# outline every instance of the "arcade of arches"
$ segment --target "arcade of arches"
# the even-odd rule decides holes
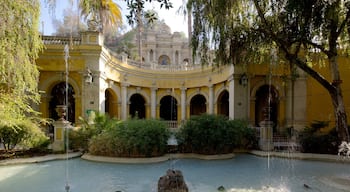
[[[181,114],[182,110],[181,109],[179,98],[173,89],[174,92],[163,95],[156,104],[156,115],[150,113],[151,109],[151,105],[147,98],[149,96],[138,93],[134,93],[130,95],[127,104],[127,117],[144,119],[145,118],[158,118],[167,121],[173,121],[184,120],[194,115],[199,115],[203,113],[208,113],[209,107],[208,99],[201,93],[194,94],[191,98],[184,98],[190,101],[185,106],[185,115]],[[271,120],[274,124],[275,129],[278,124],[279,95],[278,92],[274,86],[265,84],[258,88],[255,94],[254,114],[255,117],[254,122],[255,126],[259,126],[259,122],[266,120]],[[49,104],[49,110],[50,118],[57,120],[58,116],[55,109],[57,105],[66,105],[66,98],[68,98],[68,120],[73,123],[75,123],[75,107],[74,90],[72,86],[68,83],[68,94],[66,97],[66,84],[64,81],[53,86],[51,93]],[[104,110],[109,116],[121,119],[121,102],[117,94],[112,88],[107,88],[105,91]],[[213,102],[215,108],[214,113],[228,117],[229,117],[229,91],[225,89],[217,93],[217,100]]]

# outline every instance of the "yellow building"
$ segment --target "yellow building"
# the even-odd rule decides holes
[[[83,32],[79,38],[69,38],[49,36],[44,36],[45,49],[37,61],[40,72],[39,88],[42,92],[42,99],[38,110],[42,112],[43,117],[57,119],[58,117],[55,111],[56,105],[63,105],[68,98],[68,120],[73,123],[78,123],[79,116],[86,117],[90,110],[103,112],[119,119],[126,119],[130,117],[149,118],[158,118],[169,122],[169,127],[176,127],[191,116],[203,113],[216,114],[221,114],[233,119],[245,119],[250,121],[252,126],[259,126],[259,122],[265,119],[270,119],[274,124],[274,132],[283,133],[287,128],[292,126],[299,130],[314,120],[329,121],[334,122],[333,109],[329,95],[319,84],[299,70],[299,75],[292,84],[288,72],[280,65],[247,65],[249,68],[234,67],[230,65],[217,68],[210,66],[201,66],[198,62],[190,65],[190,52],[187,41],[182,39],[177,33],[171,34],[170,31],[158,30],[159,34],[155,30],[145,34],[142,43],[142,62],[138,62],[128,59],[127,55],[116,54],[103,45],[103,38],[98,32]],[[341,59],[341,67],[345,105],[350,103],[349,83],[350,79],[346,74],[350,74],[348,60]],[[69,73],[66,75],[65,45],[69,45],[69,56],[67,63]],[[319,68],[320,72],[327,76],[327,68]],[[66,96],[66,77],[68,77],[68,96]]]

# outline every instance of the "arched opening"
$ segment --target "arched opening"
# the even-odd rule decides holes
[[[172,96],[169,95],[164,97],[160,100],[160,118],[167,121],[176,121],[177,119],[177,100]]]
[[[138,118],[142,119],[146,118],[145,109],[145,100],[142,95],[138,94],[133,94],[130,98],[129,115],[133,118]]]
[[[206,98],[202,95],[198,94],[198,95],[193,96],[190,102],[190,113],[191,117],[193,115],[199,115],[205,113],[206,113]]]
[[[221,115],[226,116],[228,117],[229,115],[229,92],[227,90],[223,90],[225,91],[221,92],[218,98],[217,103],[217,113]]]
[[[178,65],[179,63],[179,53],[177,50],[175,53],[175,64]]]
[[[273,122],[274,124],[274,129],[277,125],[278,115],[278,93],[274,86],[268,85],[263,85],[258,89],[256,93],[255,112],[255,122],[256,126],[259,126],[259,123],[264,120],[269,120]]]
[[[52,88],[51,93],[51,98],[49,104],[49,118],[56,120],[60,119],[56,111],[57,104],[58,105],[67,105],[68,109],[67,110],[65,119],[72,123],[75,123],[75,100],[74,95],[75,93],[73,88],[69,83],[68,86],[68,95],[66,95],[66,82],[62,82],[57,84]],[[66,98],[68,98],[68,102],[66,102]]]
[[[107,114],[111,117],[118,117],[118,113],[117,98],[112,89],[106,89],[105,94],[105,113]]]
[[[149,53],[149,59],[152,63],[154,59],[153,56],[154,58],[154,53],[152,49],[151,49]]]
[[[162,55],[159,57],[158,64],[161,65],[170,65],[170,58],[166,55]]]

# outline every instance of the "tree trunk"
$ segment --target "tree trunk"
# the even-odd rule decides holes
[[[333,107],[334,107],[335,117],[336,131],[337,129],[338,136],[341,141],[345,141],[349,142],[350,141],[347,123],[347,115],[345,109],[345,107],[343,101],[343,97],[341,93],[340,87],[339,85],[335,85],[337,90],[329,94],[331,94],[331,95]]]
[[[334,108],[335,118],[336,129],[340,140],[349,142],[350,141],[347,122],[347,115],[345,109],[343,98],[342,91],[340,86],[342,82],[340,78],[339,66],[338,65],[337,58],[336,54],[332,55],[330,55],[332,54],[328,55],[328,61],[329,61],[332,78],[333,80],[332,85],[335,89],[328,89],[329,92],[332,99],[332,103]],[[334,50],[336,50],[335,47]],[[332,51],[335,52],[337,51]]]
[[[329,63],[331,66],[331,72],[333,81],[331,83],[325,79],[322,75],[310,68],[305,62],[291,54],[286,53],[286,58],[291,62],[295,64],[305,72],[317,81],[327,90],[331,97],[334,110],[335,120],[335,124],[339,139],[342,141],[345,141],[349,142],[350,140],[347,124],[347,116],[343,100],[342,91],[340,85],[341,84],[340,75],[338,69],[338,64],[336,60],[336,55],[327,57],[329,58]]]

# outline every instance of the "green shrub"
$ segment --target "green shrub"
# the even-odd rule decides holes
[[[107,114],[97,113],[99,112],[94,112],[86,119],[80,118],[81,123],[81,127],[74,130],[69,131],[69,145],[70,149],[77,150],[82,150],[87,151],[89,147],[89,143],[90,141],[93,137],[98,135],[105,131],[112,129],[118,122],[119,121],[115,119],[111,119]]]
[[[320,131],[323,128],[328,126],[328,122],[320,121],[316,121],[312,123],[310,127],[306,127],[303,131],[299,133],[299,140],[302,147],[302,152],[309,153],[331,154],[337,154],[338,150],[339,142],[335,128],[330,131],[331,132],[324,133]]]
[[[48,146],[49,142],[49,138],[45,136],[44,132],[41,130],[37,123],[33,122],[28,119],[24,119],[26,120],[18,120],[15,124],[7,126],[8,125],[1,125],[0,130],[0,141],[3,145],[6,151],[7,150],[13,150],[17,145],[21,145],[21,147],[25,149],[32,148],[45,148]]]
[[[250,132],[246,122],[239,120],[228,120],[225,116],[203,114],[203,115],[191,117],[183,126],[177,134],[176,136],[178,140],[179,144],[179,148],[181,152],[187,152],[203,154],[219,154],[228,153],[232,152],[234,148],[241,147],[246,147],[249,142],[244,140],[252,136]]]
[[[144,157],[159,156],[165,154],[167,149],[167,141],[169,137],[169,131],[166,126],[166,124],[158,120],[154,120],[150,119],[146,120],[136,119],[130,119],[119,123],[115,126],[92,138],[89,147],[89,153],[96,155],[116,156],[129,157]]]

